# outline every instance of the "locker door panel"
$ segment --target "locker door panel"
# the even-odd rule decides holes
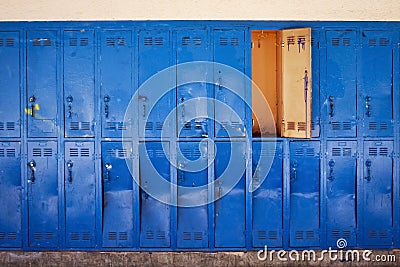
[[[259,187],[253,194],[252,198],[253,204],[252,210],[253,216],[253,247],[262,247],[266,246],[271,247],[282,247],[283,225],[282,221],[283,215],[283,187],[282,150],[282,143],[277,142],[276,144],[265,142],[262,149],[262,142],[253,142],[253,185]],[[268,160],[274,156],[271,167],[266,177],[261,177],[259,173],[255,173],[257,165],[259,165],[259,172],[263,173],[265,164],[259,162],[262,155],[264,160]],[[263,181],[261,185],[259,183]]]
[[[122,137],[122,131],[126,130],[126,125],[123,124],[125,112],[133,93],[132,82],[132,62],[133,58],[132,54],[133,48],[131,31],[103,31],[101,34],[101,52],[100,61],[101,83],[101,96],[102,132],[102,137]]]
[[[319,142],[291,142],[290,145],[290,206],[290,246],[293,247],[319,246],[319,175],[320,163],[319,159],[320,147]]]
[[[143,190],[142,189],[140,194],[141,208],[140,247],[171,247],[170,234],[170,206],[154,198]],[[165,180],[170,181],[170,164],[164,153],[162,142],[148,142],[139,144],[140,162],[140,180],[141,188],[144,188],[148,190],[155,190],[164,196],[166,202],[170,202],[171,193],[170,186],[166,185],[155,184],[151,178],[157,175],[161,175]],[[169,144],[164,144],[164,148],[169,149]],[[157,172],[158,173],[154,173],[154,167]]]
[[[326,106],[326,117],[328,122],[327,133],[328,137],[356,137],[356,105],[357,83],[357,66],[355,63],[357,59],[356,42],[356,35],[355,31],[348,30],[344,31],[326,31],[326,75],[326,88],[324,88],[323,99]]]
[[[22,246],[21,227],[21,207],[22,203],[21,194],[21,177],[20,144],[16,142],[0,142],[0,196],[2,196],[0,199],[0,247],[12,247],[16,248]]]
[[[342,238],[346,239],[348,246],[353,247],[357,245],[356,238],[356,181],[357,153],[356,149],[357,145],[357,141],[327,141],[327,153],[328,153],[326,169],[326,189],[327,237],[327,246],[335,247],[338,239]]]
[[[245,247],[245,220],[246,216],[245,207],[245,176],[246,162],[245,157],[246,151],[246,147],[244,143],[234,142],[217,142],[216,144],[217,154],[215,160],[215,174],[216,182],[214,190],[215,190],[215,198],[226,194],[226,195],[214,202],[215,214],[215,247]],[[240,179],[234,187],[230,188],[228,179],[235,179],[230,175],[223,175],[224,171],[228,169],[228,164],[235,174],[242,174]]]
[[[103,247],[133,247],[133,218],[133,179],[127,166],[126,158],[132,158],[132,153],[127,144],[123,146],[121,142],[102,142],[102,165],[103,199]]]
[[[213,32],[214,44],[214,62],[227,65],[243,73],[243,77],[231,77],[229,73],[225,73],[225,71],[216,66],[214,70],[214,81],[217,83],[214,87],[214,95],[216,100],[215,113],[215,133],[216,137],[229,137],[243,137],[246,135],[245,130],[246,106],[244,99],[246,96],[245,69],[245,30],[216,30]],[[228,112],[220,107],[224,104],[233,109]]]
[[[28,166],[27,170],[28,186],[29,244],[30,247],[59,247],[59,222],[58,218],[59,214],[58,183],[58,177],[57,142],[28,142]]]
[[[284,30],[281,32],[282,46],[281,54],[282,58],[281,81],[282,117],[283,123],[282,136],[286,137],[307,138],[311,138],[311,108],[312,100],[311,55],[311,28],[305,28],[303,29],[296,29]]]
[[[95,182],[94,145],[92,142],[65,142],[65,195],[66,217],[66,243],[67,247],[94,247],[96,243],[95,234],[95,218],[96,214],[95,207],[95,197],[96,199]]]
[[[165,69],[172,66],[172,47],[170,39],[170,31],[154,30],[142,31],[142,29],[139,33],[138,73],[139,77],[139,87],[152,76]],[[164,90],[169,92],[158,100],[154,98],[154,93],[146,92],[143,88],[139,88],[138,105],[139,129],[144,129],[144,134],[141,130],[138,135],[141,137],[161,137],[161,131],[167,115],[172,111],[175,106],[176,92],[174,88],[154,88],[154,90],[162,91]],[[175,84],[176,78],[174,74],[165,84]],[[170,129],[173,125],[165,125],[166,129]],[[169,137],[169,132],[164,135]],[[149,109],[153,106],[152,110]],[[146,122],[147,115],[148,117]]]
[[[27,35],[27,88],[26,113],[28,117],[28,137],[56,137],[57,135],[57,76],[57,54],[58,50],[57,46],[58,38],[56,31],[29,31]]]
[[[0,62],[3,62],[0,66],[0,105],[1,109],[0,114],[0,137],[20,137],[20,127],[21,123],[20,106],[20,51],[19,32],[0,32]]]
[[[65,129],[65,137],[94,137],[94,31],[64,31],[63,43],[64,43],[63,69],[64,73],[64,107]]]
[[[204,248],[208,247],[208,206],[204,205],[195,207],[184,207],[180,206],[186,199],[190,199],[192,203],[204,203],[207,199],[207,192],[199,192],[196,194],[190,194],[182,188],[178,188],[178,201],[177,244],[177,248]],[[187,164],[187,160],[200,160],[204,165],[207,161],[207,148],[205,143],[193,142],[180,142],[179,145],[183,158],[178,158],[178,166],[184,169]],[[186,171],[178,169],[178,186],[185,187],[198,187],[207,184],[207,168],[200,171],[194,172]]]
[[[204,81],[209,80],[207,76],[212,75],[205,70],[197,69],[192,71],[197,75],[193,78],[193,82],[184,84],[177,87],[177,135],[180,137],[200,137],[208,136],[208,132],[211,124],[209,109],[206,101],[200,102],[195,100],[199,98],[212,98],[211,86],[205,82],[197,82],[199,73],[202,73]],[[210,58],[210,52],[208,40],[208,32],[205,30],[186,30],[177,32],[177,64],[195,61],[208,61]],[[182,71],[179,65],[177,67],[177,80],[178,84],[183,83],[186,81],[191,81],[190,73]],[[193,101],[186,103],[189,100]]]
[[[360,101],[361,105],[360,116],[364,121],[364,136],[393,136],[393,108],[392,103],[393,91],[393,62],[392,33],[383,31],[364,31],[362,34],[362,48],[360,54],[360,61],[361,84]]]
[[[362,217],[359,223],[362,230],[361,234],[362,238],[360,244],[367,246],[375,245],[380,246],[391,246],[392,242],[393,208],[392,200],[393,187],[392,189],[393,165],[393,161],[392,157],[393,151],[393,142],[389,141],[364,141],[364,161],[362,183],[363,190],[362,201]]]

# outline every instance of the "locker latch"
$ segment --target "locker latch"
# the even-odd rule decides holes
[[[72,182],[72,171],[73,163],[70,159],[67,163],[68,176],[68,180],[71,184]]]
[[[110,180],[110,172],[112,168],[112,164],[108,163],[106,163],[105,166],[106,172],[104,177],[104,181],[107,182],[111,181]]]
[[[34,117],[35,117],[35,104],[36,98],[35,96],[31,96],[30,98],[29,96],[29,101],[31,104],[31,116]]]
[[[66,99],[67,100],[68,112],[68,118],[72,118],[72,106],[73,98],[70,94]]]
[[[334,171],[335,161],[332,159],[331,159],[328,164],[329,164],[329,166],[330,170],[329,175],[327,179],[332,182],[334,179]]]
[[[143,111],[142,117],[145,118],[146,116],[146,103],[148,99],[146,96],[139,95],[138,99],[142,101]]]
[[[291,165],[291,167],[290,180],[293,181],[297,179],[297,168],[298,164],[297,161],[293,161]]]
[[[334,116],[334,98],[333,96],[329,96],[328,101],[329,99],[329,105],[330,109],[329,114],[331,118]]]
[[[28,162],[28,167],[30,168],[31,172],[31,176],[28,180],[28,182],[34,183],[35,181],[35,176],[36,166],[36,162],[33,160],[32,160]]]
[[[371,115],[371,106],[370,101],[371,103],[371,97],[369,96],[368,95],[365,99],[365,106],[367,111],[366,112],[367,117],[370,117]]]
[[[369,159],[368,159],[365,164],[367,168],[367,176],[363,178],[365,179],[369,182],[371,179],[371,169],[372,161]]]
[[[109,103],[110,99],[109,95],[105,95],[104,98],[104,105],[105,103],[104,107],[105,117],[107,120],[109,116]]]

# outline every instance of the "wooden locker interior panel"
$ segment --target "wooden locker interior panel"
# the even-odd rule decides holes
[[[311,28],[305,28],[303,29],[282,30],[282,67],[281,71],[282,77],[282,96],[281,100],[282,110],[282,137],[307,138],[311,138],[311,105],[312,101],[311,70]]]

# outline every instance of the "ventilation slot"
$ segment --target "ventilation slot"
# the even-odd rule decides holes
[[[43,236],[41,232],[36,232],[33,234],[34,240],[42,240],[43,238]]]
[[[0,149],[0,157],[5,157],[5,149]]]
[[[41,149],[39,148],[33,148],[33,154],[32,152],[33,157],[41,157]]]
[[[369,149],[369,156],[377,156],[377,148],[371,147]]]
[[[343,38],[343,46],[350,46],[351,45],[351,41],[350,38]]]
[[[164,41],[163,37],[156,37],[154,40],[156,46],[163,46],[164,42]]]
[[[52,240],[54,237],[54,233],[50,232],[46,232],[45,235],[45,239],[48,240]]]
[[[192,150],[190,149],[183,149],[182,153],[183,155],[184,156],[188,158],[191,157],[192,153]]]
[[[295,152],[295,155],[300,157],[304,156],[304,150],[301,148],[297,148]]]
[[[266,231],[258,231],[257,234],[257,238],[260,240],[266,240]]]
[[[156,122],[156,129],[157,131],[161,131],[163,126],[163,123],[161,122]]]
[[[372,230],[368,231],[368,238],[373,239],[375,239],[377,236],[377,232],[375,230]]]
[[[182,45],[185,46],[189,46],[190,44],[190,37],[182,37]]]
[[[5,240],[6,238],[6,233],[4,232],[0,232],[0,240]]]
[[[157,234],[157,239],[160,240],[165,240],[166,239],[166,235],[165,231],[158,231]]]
[[[295,235],[296,240],[302,240],[303,238],[303,231],[297,231],[296,230]]]
[[[151,240],[155,239],[154,238],[154,234],[153,231],[149,231],[151,230],[147,231],[146,232],[146,239]]]
[[[117,129],[116,128],[116,126],[114,122],[107,122],[106,125],[106,129],[113,130]]]
[[[314,235],[314,231],[306,231],[306,239],[311,240],[313,240],[315,238]]]
[[[332,156],[341,156],[341,148],[332,148]]]
[[[83,232],[82,235],[82,240],[89,241],[90,239],[90,233],[88,232]]]
[[[298,122],[298,131],[306,131],[306,123],[304,122]]]
[[[16,153],[15,149],[11,148],[6,150],[7,156],[8,157],[10,157],[15,158],[16,154]]]
[[[294,45],[295,43],[295,37],[293,36],[288,36],[287,39],[288,48],[291,46],[289,45]]]
[[[332,130],[340,130],[341,129],[340,124],[340,122],[333,122],[331,123],[332,127]]]
[[[315,44],[315,39],[313,38],[311,38],[311,46],[314,46]]]
[[[340,237],[340,232],[342,231],[338,230],[333,230],[331,233],[332,239],[339,239]]]
[[[108,37],[107,39],[106,37],[106,46],[115,46],[115,38]]]
[[[147,46],[152,46],[153,43],[152,38],[153,37],[145,37],[144,40],[144,45]]]
[[[40,38],[33,38],[32,41],[32,45],[35,46],[41,46],[41,42]]]
[[[128,235],[127,232],[120,232],[119,235],[119,240],[127,240],[128,239]]]
[[[127,45],[126,38],[120,37],[117,39],[118,46],[126,46]]]
[[[191,233],[189,232],[183,232],[183,240],[191,240]]]
[[[70,125],[70,130],[79,130],[79,122],[71,122]]]
[[[44,157],[51,157],[52,155],[52,149],[50,148],[44,148],[43,153]]]
[[[231,38],[231,45],[234,46],[238,46],[239,44],[239,38],[235,37],[233,38]]]
[[[201,44],[202,42],[200,37],[194,37],[193,40],[193,45],[196,46],[201,46]]]
[[[388,156],[388,148],[384,147],[383,147],[379,149],[379,155],[382,156]]]
[[[121,150],[117,150],[118,159],[119,158],[127,158],[127,153],[126,149],[119,149]]]
[[[272,148],[268,149],[262,149],[260,155],[263,157],[274,157],[275,155],[275,150]]]
[[[343,156],[347,157],[351,156],[351,148],[343,148]]]
[[[8,240],[16,240],[17,236],[16,232],[9,232],[8,235]]]
[[[115,232],[109,232],[108,235],[108,240],[116,240],[117,238],[117,233]]]
[[[162,150],[155,150],[155,157],[161,158],[165,157],[164,151]]]
[[[49,38],[44,38],[43,41],[43,45],[46,46],[52,46],[52,40]]]
[[[369,130],[377,130],[377,123],[375,122],[370,122],[369,125]]]
[[[80,46],[88,46],[89,44],[89,39],[87,38],[80,38]]]
[[[351,123],[349,122],[343,122],[343,130],[351,130]]]
[[[69,150],[70,154],[70,157],[77,157],[79,156],[79,152],[78,148],[70,148],[70,152]]]
[[[268,238],[270,240],[276,240],[278,239],[278,235],[277,231],[269,231]]]
[[[14,38],[6,38],[6,46],[12,46],[10,47],[14,46],[15,42]]]
[[[151,122],[146,122],[145,129],[145,130],[149,131],[153,130],[153,123]]]
[[[77,46],[78,44],[78,39],[76,38],[70,38],[69,41],[69,46]]]
[[[387,232],[385,231],[380,231],[379,234],[379,238],[385,239],[386,237],[387,239]]]
[[[295,130],[295,122],[287,122],[287,130]]]
[[[194,232],[194,240],[202,240],[203,239],[203,235],[202,232]]]
[[[126,125],[123,123],[118,123],[117,126],[117,130],[118,130],[122,131],[127,129]]]
[[[86,131],[90,130],[90,122],[81,122],[81,130],[86,130]]]
[[[388,124],[386,123],[380,123],[380,130],[387,130],[388,128]]]
[[[15,123],[13,122],[7,122],[7,130],[13,131],[14,129],[15,131]]]
[[[376,46],[377,42],[378,41],[374,38],[370,38],[369,40],[368,38],[368,45],[371,46]]]
[[[89,148],[81,148],[80,153],[81,157],[89,157],[90,155],[90,153]]]
[[[379,45],[382,46],[388,46],[389,44],[389,39],[385,38],[380,38],[379,41]]]
[[[0,46],[1,46],[5,45],[3,43],[3,38],[0,38]]]
[[[80,237],[79,233],[71,233],[70,235],[70,239],[76,241],[80,239]]]
[[[194,149],[193,152],[193,157],[196,158],[196,159],[201,157],[201,153],[199,149]]]
[[[313,157],[315,153],[314,150],[314,148],[307,148],[306,151],[306,156],[311,157]]]
[[[349,230],[344,230],[342,233],[343,237],[347,239],[350,239],[351,237],[351,231]]]
[[[0,130],[4,130],[4,122],[0,122]]]
[[[219,44],[222,46],[224,46],[228,45],[228,38],[224,37],[221,37],[220,40]]]
[[[340,38],[332,38],[332,46],[340,46]]]

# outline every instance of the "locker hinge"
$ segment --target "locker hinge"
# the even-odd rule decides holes
[[[101,159],[101,154],[97,154],[97,152],[94,156],[94,159]]]

